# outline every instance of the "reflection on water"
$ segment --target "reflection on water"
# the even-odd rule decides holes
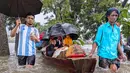
[[[18,66],[17,61],[17,57],[14,55],[14,50],[12,49],[9,51],[13,51],[13,53],[11,53],[11,56],[7,57],[0,57],[0,73],[53,73],[51,72],[56,73],[68,73],[55,67],[50,65],[46,64],[45,63],[43,60],[43,58],[40,53],[37,53],[36,59],[36,63],[34,67],[32,69],[28,69]],[[127,62],[121,63],[121,67],[117,73],[130,73],[130,63],[128,60]],[[110,70],[104,70],[98,67],[98,65],[97,65],[94,73],[111,73]],[[11,47],[13,47],[12,45]]]
[[[18,66],[17,61],[17,57],[15,56],[11,56],[7,57],[0,57],[0,66],[1,64],[0,69],[0,73],[53,73],[51,72],[56,73],[67,73],[62,70],[57,69],[59,68],[55,68],[49,65],[43,63],[43,58],[39,56],[37,56],[36,60],[36,64],[32,69],[28,69],[23,67]]]
[[[130,73],[130,62],[126,61],[128,62],[121,63],[121,66],[117,73]],[[112,72],[108,69],[109,70],[104,70],[98,67],[97,66],[94,73],[110,73]]]
[[[37,53],[36,58],[36,62],[35,66],[31,69],[29,69],[22,67],[18,66],[17,59],[16,55],[15,57],[14,45],[16,44],[12,43],[9,43],[10,52],[10,56],[8,57],[0,57],[0,73],[53,73],[51,72],[56,73],[67,73],[62,70],[58,70],[60,69],[53,67],[50,65],[44,64],[43,61],[43,56],[42,58],[41,53]]]

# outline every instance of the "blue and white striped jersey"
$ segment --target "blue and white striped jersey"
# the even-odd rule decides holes
[[[27,25],[23,24],[21,24],[18,30],[19,34],[19,41],[17,55],[24,56],[31,56],[36,54],[36,49],[35,42],[30,39],[31,34],[34,33],[34,35],[36,35],[39,39],[39,34],[38,30],[34,27],[28,27]]]

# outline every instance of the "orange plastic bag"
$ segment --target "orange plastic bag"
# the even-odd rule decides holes
[[[63,41],[63,45],[66,46],[71,46],[73,43],[72,39],[68,34]]]

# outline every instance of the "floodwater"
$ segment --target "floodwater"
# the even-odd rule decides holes
[[[25,68],[20,66],[18,66],[17,60],[17,56],[16,58],[14,48],[14,43],[9,43],[10,51],[10,56],[8,57],[0,57],[0,73],[53,73],[51,72],[56,73],[67,73],[62,70],[59,70],[59,69],[53,66],[43,63],[43,57],[42,57],[40,52],[37,53],[36,59],[36,63],[34,67],[30,69]]]
[[[38,54],[37,52],[36,60],[36,64],[32,69],[28,69],[18,66],[17,61],[17,57],[15,55],[14,47],[14,43],[9,43],[10,51],[10,56],[6,57],[0,57],[0,73],[68,73],[55,67],[47,64],[45,62],[44,64],[43,58],[43,56],[42,58],[40,51]],[[130,63],[128,60],[127,62],[123,62],[121,63],[121,67],[117,73],[130,73]],[[104,70],[98,67],[98,65],[97,65],[94,73],[111,73],[110,70]],[[86,45],[85,47],[91,48],[91,45]],[[87,51],[89,51],[89,49],[84,50]]]

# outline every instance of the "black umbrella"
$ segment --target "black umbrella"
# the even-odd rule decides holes
[[[68,23],[64,23],[63,25],[62,23],[62,27],[66,34],[66,35],[70,35],[70,37],[74,40],[75,40],[79,37],[78,33],[78,29],[73,25]]]
[[[50,27],[48,33],[49,31],[49,36],[53,36],[56,37],[60,36],[64,37],[66,35],[70,35],[70,37],[74,40],[75,40],[79,37],[78,34],[78,30],[74,25],[67,23],[63,23],[65,24],[57,24]]]
[[[52,26],[49,28],[49,35],[52,36],[56,37],[61,36],[65,36],[65,32],[62,27],[61,24],[57,24]]]
[[[25,14],[31,13],[35,15],[35,14],[39,14],[41,10],[42,6],[42,2],[39,0],[0,0],[0,13],[2,13],[8,16],[15,17],[24,17],[27,15]]]

